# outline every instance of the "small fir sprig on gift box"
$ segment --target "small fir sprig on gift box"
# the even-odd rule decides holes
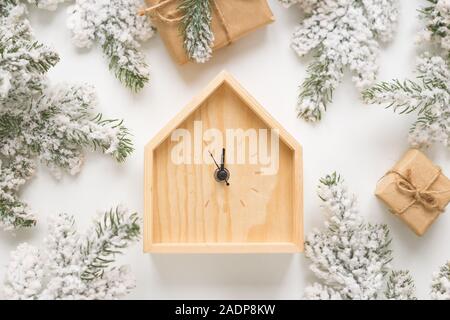
[[[420,147],[426,147],[435,143],[441,143],[448,147],[450,146],[450,18],[450,0],[428,0],[431,5],[422,9],[420,15],[426,24],[419,36],[419,43],[437,43],[437,51],[433,54],[426,52],[419,56],[416,69],[417,79],[411,80],[383,82],[363,92],[364,100],[369,103],[386,105],[396,112],[403,114],[417,113],[417,119],[410,129],[410,141],[413,146]]]
[[[191,60],[197,63],[206,63],[212,56],[212,49],[214,42],[214,36],[211,23],[212,19],[212,6],[215,4],[210,0],[169,0],[165,2],[160,2],[159,4],[169,3],[172,1],[178,3],[177,10],[181,17],[174,20],[181,22],[179,24],[179,31],[180,35],[183,39],[183,46],[187,56]],[[154,10],[158,5],[157,3],[155,6],[140,11],[140,15],[145,15],[145,13]]]
[[[38,162],[48,166],[57,178],[64,172],[75,174],[79,171],[83,161],[83,151],[88,148],[110,154],[120,163],[133,151],[128,131],[119,120],[108,120],[93,112],[97,102],[92,86],[83,85],[61,85],[53,87],[49,86],[45,73],[59,61],[58,54],[35,40],[26,13],[26,6],[15,0],[0,3],[0,228],[11,229],[33,226],[36,221],[35,216],[18,195],[20,189],[33,175]]]
[[[307,77],[301,85],[298,101],[298,115],[308,121],[319,121],[333,99],[333,94],[343,77],[345,69],[348,68],[353,74],[353,80],[358,88],[362,90],[373,84],[376,78],[378,70],[377,59],[380,48],[379,42],[387,42],[392,39],[396,27],[398,12],[398,0],[329,0],[325,1],[299,0],[280,0],[286,7],[294,4],[304,12],[302,21],[293,34],[291,45],[294,50],[300,57],[312,53],[313,59],[307,70]]]
[[[212,46],[214,42],[214,36],[211,29],[211,21],[212,17],[210,0],[180,0],[179,8],[182,14],[182,19],[180,25],[180,30],[184,40],[184,47],[189,58],[198,63],[203,63],[209,60],[212,55]]]
[[[415,299],[415,289],[414,284],[408,271],[392,271],[389,265],[392,259],[392,252],[390,248],[391,241],[387,225],[366,223],[363,219],[356,208],[356,197],[348,193],[347,189],[339,175],[334,173],[321,179],[318,190],[318,194],[328,215],[324,228],[315,230],[307,236],[307,240],[305,244],[305,252],[312,264],[310,268],[320,281],[313,284],[306,288],[305,297],[309,299],[377,299],[381,298],[398,299]]]
[[[122,254],[123,250],[137,242],[140,236],[140,222],[137,213],[132,213],[121,207],[100,214],[90,229],[84,234],[80,234],[77,229],[74,217],[67,214],[61,214],[51,218],[49,222],[48,233],[42,248],[37,248],[26,243],[19,245],[16,250],[11,253],[11,259],[7,267],[3,291],[7,299],[44,299],[48,300],[63,299],[83,300],[88,299],[116,299],[126,296],[135,286],[135,281],[128,266],[114,266],[116,256]]]
[[[134,91],[140,91],[149,80],[149,67],[146,62],[144,54],[139,51],[140,44],[153,36],[155,31],[148,18],[136,14],[144,5],[144,0],[26,0],[43,9],[54,10],[59,3],[66,2],[74,3],[68,8],[69,16],[67,25],[72,34],[72,41],[79,48],[91,48],[96,42],[100,45],[109,62],[109,68],[124,85]]]

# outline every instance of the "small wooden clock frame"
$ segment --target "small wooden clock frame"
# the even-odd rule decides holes
[[[144,224],[144,252],[159,253],[291,253],[303,251],[303,227],[302,150],[300,144],[289,134],[238,83],[231,75],[224,71],[209,84],[206,89],[189,104],[154,137],[145,147]],[[175,145],[170,136],[177,128],[193,132],[195,121],[201,121],[206,128],[217,128],[224,131],[229,128],[254,129],[276,129],[279,135],[279,169],[276,175],[264,176],[257,172],[255,164],[233,164],[227,167],[231,173],[229,186],[214,180],[215,164],[203,164],[193,163],[177,165],[170,160],[171,149]]]

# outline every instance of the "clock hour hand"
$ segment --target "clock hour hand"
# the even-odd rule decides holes
[[[215,164],[220,171],[221,167],[220,168],[214,157],[210,151],[208,151]]]

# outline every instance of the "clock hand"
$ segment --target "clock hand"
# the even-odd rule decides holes
[[[220,166],[221,170],[224,170],[225,158],[225,148],[223,148],[222,151],[221,168]]]
[[[222,153],[221,170],[224,171],[225,171],[225,148],[222,149]],[[225,181],[227,186],[229,186],[230,185],[228,181],[229,176],[228,170],[226,171],[228,174],[226,176]]]
[[[214,162],[217,168],[215,172],[215,176],[217,181],[225,181],[226,185],[228,186],[230,185],[228,181],[229,176],[229,172],[228,171],[225,167],[224,165],[225,159],[225,148],[223,148],[222,153],[222,158],[221,165],[219,166],[214,157],[210,151],[208,151]]]
[[[221,167],[220,168],[214,157],[210,151],[208,151],[213,160],[215,164],[220,171]]]

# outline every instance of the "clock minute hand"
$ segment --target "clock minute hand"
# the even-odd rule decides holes
[[[224,149],[223,147],[222,152],[221,166],[220,169],[223,170],[224,170],[225,158],[225,147]]]
[[[225,148],[223,148],[222,151],[221,167],[220,169],[223,171],[225,171]],[[230,185],[228,181],[228,178],[225,178],[226,185],[228,186]]]

